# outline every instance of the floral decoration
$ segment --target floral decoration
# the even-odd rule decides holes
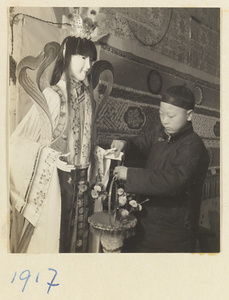
[[[94,186],[91,191],[91,195],[94,201],[94,212],[98,211],[102,211],[103,209],[103,205],[105,201],[107,198],[108,193],[107,192],[104,185],[100,182],[96,182]]]
[[[86,183],[84,182],[86,181],[79,181],[78,185],[78,189],[80,194],[83,194],[87,189],[88,188]]]
[[[117,204],[116,208],[117,212],[116,211],[117,216],[116,217],[117,219],[121,219],[126,217],[131,213],[142,210],[142,205],[139,203],[134,199],[136,195],[135,194],[127,193],[125,192],[123,188],[118,188],[117,191]]]
[[[117,187],[117,185],[113,194],[112,192],[112,197],[110,207],[111,205],[111,214],[115,216],[115,219],[119,221],[123,220],[129,216],[129,214],[142,210],[142,203],[148,200],[148,199],[140,203],[136,200],[135,201],[136,195],[131,193],[126,193],[123,187]],[[93,187],[91,191],[91,195],[92,197],[95,201],[95,206],[102,205],[100,210],[107,210],[109,205],[109,194],[104,186],[101,182],[97,182]]]

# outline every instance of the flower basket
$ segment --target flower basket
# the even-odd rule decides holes
[[[113,178],[110,185],[108,197],[108,211],[102,211],[94,213],[91,217],[88,218],[92,231],[96,234],[100,236],[100,240],[103,248],[103,252],[108,253],[116,253],[121,252],[124,240],[134,235],[135,233],[135,229],[137,222],[137,220],[134,215],[130,214],[122,218],[117,218],[117,212],[118,208],[116,195],[114,201],[115,210],[111,213],[112,191],[114,185],[116,185],[114,178]]]

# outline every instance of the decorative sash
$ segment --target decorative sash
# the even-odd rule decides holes
[[[39,143],[24,139],[18,139],[14,145],[11,145],[11,161],[10,169],[11,177],[11,200],[18,212],[22,213],[27,220],[35,227],[42,211],[44,202],[46,198],[52,176],[53,171],[56,166],[56,159],[59,153],[49,147],[43,146]]]

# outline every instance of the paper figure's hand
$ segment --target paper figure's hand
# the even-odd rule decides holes
[[[58,156],[56,163],[57,168],[61,170],[66,172],[70,172],[75,169],[75,166],[71,164],[69,164],[65,161],[66,157],[67,157],[71,154],[69,153],[65,154],[62,154]]]

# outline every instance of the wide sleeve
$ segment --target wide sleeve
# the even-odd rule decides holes
[[[175,157],[165,168],[157,169],[156,165],[154,169],[133,168],[128,168],[126,186],[126,191],[145,195],[160,196],[160,197],[167,196],[175,196],[183,193],[187,189],[188,185],[192,182],[194,175],[198,173],[198,171],[205,173],[208,165],[208,158],[205,147],[199,140],[195,141],[186,140],[184,143],[179,146]],[[205,170],[204,172],[203,167]]]
[[[31,108],[20,123],[12,134],[10,138],[11,145],[12,144],[13,144],[20,138],[22,138],[30,140],[35,142],[39,142],[41,131],[42,124],[39,113],[35,104]],[[58,121],[60,110],[60,99],[58,94],[49,87],[43,91],[43,93],[47,101],[51,115],[52,119],[53,127],[54,129]]]

